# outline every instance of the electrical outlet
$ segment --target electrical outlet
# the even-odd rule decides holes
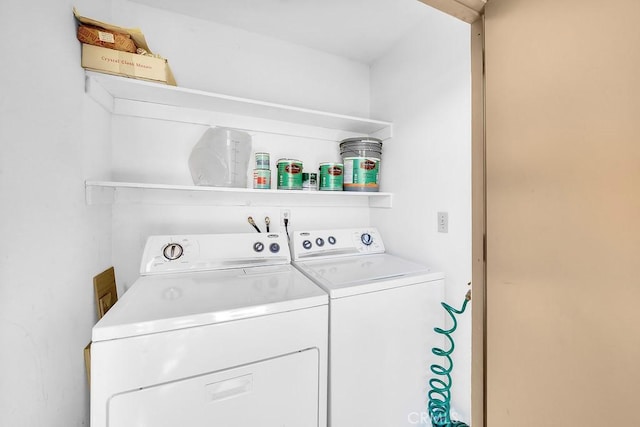
[[[437,215],[437,224],[438,232],[443,233],[448,233],[448,213],[446,212],[438,212]]]
[[[284,226],[284,220],[287,219],[288,221],[288,226],[292,225],[291,224],[291,214],[290,209],[281,209],[280,212],[280,225]]]

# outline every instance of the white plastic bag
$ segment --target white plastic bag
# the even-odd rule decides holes
[[[245,132],[228,128],[216,127],[207,129],[193,148],[189,160],[190,170],[194,184],[200,186],[233,187],[246,188],[249,159],[252,148],[251,136]]]

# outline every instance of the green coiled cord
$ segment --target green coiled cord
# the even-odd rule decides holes
[[[433,427],[469,427],[463,422],[450,420],[450,407],[451,395],[450,391],[452,384],[451,373],[453,369],[453,362],[451,356],[455,348],[455,344],[451,335],[457,328],[457,321],[455,316],[463,314],[471,297],[471,291],[467,291],[462,307],[458,310],[443,302],[441,304],[450,316],[453,322],[453,326],[447,330],[438,327],[434,328],[435,332],[446,337],[449,343],[449,349],[445,350],[437,347],[432,348],[432,353],[439,357],[444,357],[447,362],[446,366],[435,364],[430,365],[431,372],[437,376],[429,380],[430,391],[428,393],[428,409]]]

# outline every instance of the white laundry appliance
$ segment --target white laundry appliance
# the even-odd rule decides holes
[[[430,425],[427,408],[428,381],[431,376],[429,366],[439,360],[430,352],[434,345],[442,346],[442,338],[433,331],[434,326],[442,326],[444,318],[439,302],[443,300],[444,274],[430,271],[427,267],[386,253],[383,241],[375,228],[312,231],[297,231],[292,234],[291,249],[295,266],[330,294],[329,367],[329,426],[334,427],[351,427],[358,426],[377,427]]]
[[[91,427],[215,427],[309,427],[326,426],[328,295],[291,265],[287,237],[276,233],[165,236],[153,236],[148,239],[141,264],[141,276],[100,321],[93,327],[91,355]]]

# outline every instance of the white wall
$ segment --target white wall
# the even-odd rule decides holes
[[[180,86],[346,114],[369,116],[369,66],[315,50],[226,26],[164,11],[125,1],[117,0],[114,5],[114,20],[123,25],[141,27],[152,49],[168,57]],[[234,232],[254,232],[246,218],[250,215],[262,222],[267,214],[272,220],[272,231],[285,231],[279,224],[280,208],[259,206],[215,206],[195,205],[113,205],[113,259],[119,291],[125,291],[138,276],[140,258],[146,237],[152,234],[168,234]],[[148,119],[114,117],[112,121],[113,180],[192,185],[187,157],[207,126]],[[275,163],[278,158],[295,158],[303,161],[306,171],[316,171],[320,162],[340,160],[338,143],[252,131],[253,151],[268,151],[271,155],[272,179],[275,184]],[[369,209],[365,207],[315,207],[283,206],[291,209],[291,229],[343,227],[352,227],[369,224]],[[253,120],[210,113],[210,125],[230,125],[246,129],[255,129]]]
[[[383,157],[381,170],[381,190],[394,192],[394,207],[391,211],[373,210],[371,216],[372,224],[377,225],[384,236],[388,251],[425,263],[446,274],[446,301],[459,309],[467,289],[467,284],[471,279],[471,197],[470,34],[469,25],[433,10],[427,22],[419,25],[383,57],[371,66],[371,114],[394,122],[394,138],[383,146]],[[470,373],[471,343],[470,312],[460,318],[455,340],[452,406],[459,418],[468,422],[470,418]],[[437,233],[436,221],[438,211],[446,211],[449,215],[449,233]]]
[[[111,242],[110,238],[111,214],[107,207],[86,207],[84,189],[85,176],[107,177],[110,160],[108,141],[110,130],[103,110],[84,97],[84,73],[80,66],[80,44],[76,41],[72,5],[77,5],[84,13],[109,18],[109,2],[35,0],[31,2],[3,0],[0,16],[0,46],[2,57],[0,101],[0,231],[4,246],[0,262],[0,425],[25,427],[54,426],[66,427],[88,425],[88,389],[82,349],[90,340],[91,328],[96,319],[92,278],[110,265]]]
[[[175,198],[162,198],[150,204],[120,203],[113,204],[113,258],[119,290],[123,293],[139,275],[140,260],[147,236],[159,234],[224,233],[255,232],[246,218],[252,216],[263,231],[265,215],[271,218],[271,231],[284,232],[284,228],[279,224],[280,208],[289,208],[291,215],[290,230],[347,227],[353,227],[370,224],[369,207],[356,207],[288,206],[275,195],[271,195],[268,205],[262,205],[251,200],[221,200],[220,196],[213,202],[197,198],[181,197],[178,204],[171,203]],[[114,180],[126,182],[142,182],[193,185],[187,160],[193,148],[207,126],[125,117],[114,117],[112,121],[113,132],[112,155]],[[253,152],[270,152],[273,189],[276,184],[276,174],[275,163],[278,158],[295,158],[302,161],[306,170],[315,170],[321,161],[339,161],[338,143],[257,132],[251,132]],[[247,185],[251,187],[251,180],[248,176]]]
[[[113,260],[116,270],[118,286],[121,292],[127,289],[138,276],[140,260],[146,239],[149,235],[166,234],[254,232],[247,220],[248,215],[254,217],[263,231],[265,215],[271,218],[271,231],[285,231],[279,223],[280,210],[278,197],[273,194],[268,207],[253,203],[247,206],[228,206],[229,201],[222,201],[220,207],[198,200],[184,200],[185,205],[170,205],[164,199],[155,204],[117,204],[113,206]],[[188,159],[192,149],[206,128],[205,126],[154,120],[123,117],[113,117],[113,180],[128,182],[142,182],[193,185],[188,165]],[[315,170],[320,161],[339,161],[338,144],[334,142],[309,140],[302,138],[251,132],[253,152],[265,151],[271,153],[272,183],[275,189],[276,176],[275,159],[286,157],[300,159],[307,169]],[[282,205],[291,210],[291,230],[357,226],[369,223],[369,209],[365,207],[308,207]],[[247,178],[249,188],[252,181]]]
[[[169,59],[173,71],[180,86],[339,113],[367,117],[369,112],[369,66],[357,62],[291,43],[249,32],[232,27],[169,12],[122,0],[114,0],[114,19],[121,25],[142,28],[151,49]]]

